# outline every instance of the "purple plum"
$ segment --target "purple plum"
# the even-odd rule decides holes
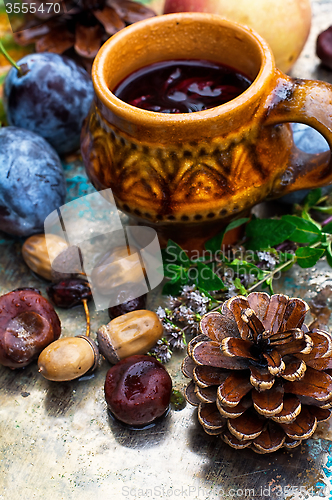
[[[88,73],[74,61],[67,57],[52,53],[33,53],[24,57],[17,63],[22,69],[21,73],[13,66],[7,76],[4,87],[5,105],[8,123],[13,126],[27,129],[44,137],[56,150],[60,155],[72,152],[80,147],[80,134],[83,121],[88,113],[94,95],[92,82]]]
[[[44,231],[44,219],[65,202],[66,188],[64,174],[59,156],[46,140],[31,131],[9,126],[0,129],[0,230],[12,235],[28,237],[32,234]]]

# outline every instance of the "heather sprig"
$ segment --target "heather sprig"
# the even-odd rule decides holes
[[[217,298],[201,291],[194,285],[190,286],[186,285],[181,288],[179,296],[175,296],[169,295],[166,300],[166,305],[163,307],[159,306],[156,312],[163,325],[164,331],[164,335],[150,351],[150,354],[156,357],[160,361],[164,363],[170,360],[173,350],[182,350],[186,348],[188,340],[199,334],[199,324],[202,316],[212,309],[217,305],[222,303]]]

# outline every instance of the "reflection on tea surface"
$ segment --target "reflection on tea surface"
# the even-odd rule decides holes
[[[228,66],[204,60],[173,60],[156,63],[138,70],[127,77],[114,89],[114,94],[122,100],[134,106],[151,111],[167,113],[185,113],[205,110],[225,103],[235,98],[248,88],[251,82],[247,76]]]

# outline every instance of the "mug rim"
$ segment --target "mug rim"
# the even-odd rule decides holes
[[[247,26],[226,19],[219,15],[199,12],[181,12],[161,15],[139,21],[121,30],[106,41],[99,50],[92,67],[92,80],[96,96],[106,110],[110,110],[123,119],[139,123],[143,120],[146,124],[151,126],[162,123],[168,126],[184,122],[184,116],[187,123],[191,122],[196,123],[225,114],[253,101],[257,100],[257,92],[262,89],[275,69],[274,57],[268,44],[258,33]],[[173,19],[178,19],[216,22],[222,26],[233,28],[238,31],[242,31],[253,40],[260,49],[261,63],[258,73],[248,88],[235,98],[223,104],[205,110],[188,113],[165,113],[147,110],[131,105],[120,99],[108,88],[104,74],[104,69],[109,52],[124,38],[130,37],[134,33],[141,30],[144,25],[153,26]]]

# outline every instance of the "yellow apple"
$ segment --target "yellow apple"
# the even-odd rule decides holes
[[[258,32],[269,44],[274,54],[277,67],[283,71],[288,72],[299,56],[309,35],[311,23],[311,11],[310,0],[165,0],[164,13],[192,11],[213,13],[218,14],[225,18],[248,26]]]
[[[145,0],[144,4],[156,12],[156,14],[161,15],[163,12],[165,1],[166,0]]]

